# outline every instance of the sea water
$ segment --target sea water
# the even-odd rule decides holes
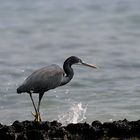
[[[65,59],[72,55],[78,56],[84,61],[98,65],[98,69],[94,69],[77,66],[73,66],[74,72],[74,77],[71,82],[64,86],[50,91],[44,94],[41,105],[41,111],[42,120],[58,120],[64,124],[71,123],[75,123],[83,121],[91,122],[97,119],[103,122],[127,118],[129,120],[136,120],[140,118],[140,34],[140,0],[134,0],[64,0],[59,1],[55,0],[3,0],[5,1],[0,0],[0,84],[0,122],[8,124],[16,120],[33,120],[31,113],[34,110],[28,94],[17,94],[16,89],[24,80],[28,76],[35,70],[53,63],[60,65],[62,67]],[[36,103],[38,102],[38,95],[34,94],[33,96]]]

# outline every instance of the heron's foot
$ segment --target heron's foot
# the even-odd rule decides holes
[[[31,112],[35,119],[34,120],[34,121],[41,122],[41,118],[40,113],[35,113]]]

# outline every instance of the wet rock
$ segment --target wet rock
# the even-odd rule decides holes
[[[26,135],[28,140],[45,140],[45,139],[43,135],[42,131],[34,130],[30,130],[32,131],[27,131],[27,134]]]
[[[92,122],[92,127],[96,128],[95,129],[96,135],[96,137],[100,137],[104,135],[104,132],[102,123],[100,121],[96,120],[97,121]]]
[[[100,129],[102,128],[102,123],[100,121],[96,120],[97,121],[93,121],[92,124],[93,127]]]
[[[15,128],[15,132],[18,133],[24,131],[24,126],[22,122],[16,121],[11,125]]]
[[[66,128],[66,130],[70,132],[72,136],[72,139],[81,139],[85,140],[88,139],[86,140],[91,139],[95,139],[96,135],[95,134],[95,128],[90,125],[86,123],[80,123],[76,124],[69,124]]]
[[[130,130],[131,135],[136,135],[140,137],[140,120],[136,121],[133,121],[129,122],[129,124],[131,127],[131,132]]]
[[[118,121],[101,123],[100,121],[93,121],[91,125],[85,122],[86,123],[69,124],[66,126],[62,126],[62,124],[56,121],[49,122],[47,121],[43,122],[39,122],[29,121],[27,120],[22,122],[16,121],[11,125],[8,126],[0,124],[0,140],[92,140],[96,139],[103,140],[120,140],[127,139],[131,140],[133,137],[136,140],[140,139],[140,120],[136,121],[129,121],[125,119],[124,120],[120,120]]]
[[[117,136],[115,137],[122,136],[129,136],[130,134],[131,127],[126,119],[122,121],[115,121],[111,123],[112,122],[107,123],[107,122],[103,124],[104,131],[105,129],[107,134],[109,136]]]
[[[13,127],[11,126],[4,126],[0,128],[0,139],[3,140],[15,140],[15,131]]]
[[[48,131],[48,136],[51,140],[51,138],[56,139],[62,139],[70,137],[68,136],[68,132],[63,128],[54,127],[52,128]]]
[[[25,132],[22,132],[18,134],[16,140],[28,140],[27,136]]]

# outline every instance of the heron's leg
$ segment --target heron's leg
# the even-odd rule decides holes
[[[38,112],[35,105],[34,101],[32,97],[32,93],[30,91],[29,94],[34,108],[35,110],[35,114],[33,113],[31,114],[35,117],[35,121],[36,121],[38,114]]]
[[[37,121],[41,121],[40,112],[39,112],[41,100],[44,94],[44,92],[40,92],[42,93],[39,93],[39,98],[37,110],[39,117],[38,115],[39,119],[38,117],[39,120]]]

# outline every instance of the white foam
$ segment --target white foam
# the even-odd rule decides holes
[[[86,114],[87,106],[87,104],[84,108],[81,102],[80,103],[74,104],[72,105],[68,111],[63,113],[60,115],[58,115],[58,121],[62,123],[63,125],[67,125],[69,123],[77,123],[82,121],[86,119],[85,114]]]

